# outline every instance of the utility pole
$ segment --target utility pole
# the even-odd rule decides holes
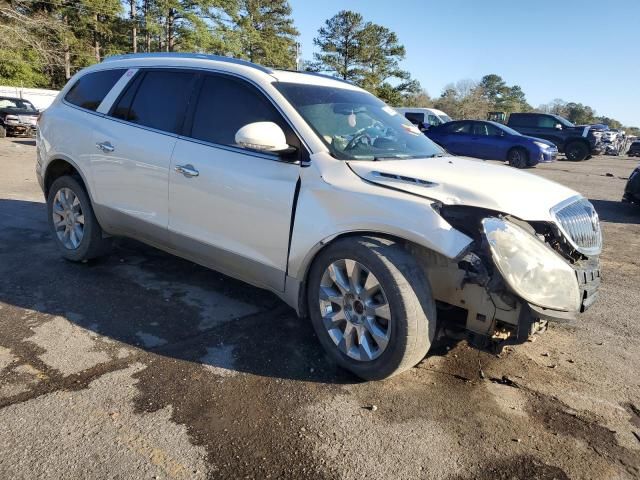
[[[296,71],[300,71],[302,66],[301,63],[301,57],[302,53],[301,48],[301,44],[298,42],[296,42],[295,47],[295,53],[296,57],[295,59]]]
[[[137,53],[137,14],[136,10],[137,6],[137,0],[130,0],[130,14],[132,25],[132,49],[133,53]]]

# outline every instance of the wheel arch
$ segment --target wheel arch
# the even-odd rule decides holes
[[[509,157],[512,151],[516,150],[520,150],[524,152],[526,154],[527,160],[527,164],[530,159],[531,156],[529,151],[528,148],[522,145],[514,145],[507,149],[506,158],[505,160],[509,160]]]
[[[308,277],[314,263],[322,252],[329,246],[340,240],[350,237],[358,237],[369,236],[388,239],[402,245],[406,250],[423,249],[438,255],[442,255],[425,246],[400,236],[373,230],[355,230],[340,233],[327,238],[317,244],[308,254],[299,271],[298,278],[296,282],[297,286],[296,298],[292,299],[295,303],[294,307],[300,317],[306,318],[309,315],[307,297]]]
[[[71,159],[69,157],[60,155],[53,158],[49,161],[46,167],[43,184],[45,198],[48,197],[51,186],[56,179],[64,175],[72,175],[79,179],[82,186],[89,196],[91,201],[93,202],[88,186],[87,180],[77,164]]]

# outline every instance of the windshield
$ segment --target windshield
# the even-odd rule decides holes
[[[30,102],[26,100],[5,98],[0,98],[0,108],[21,110],[36,111],[35,107]]]
[[[446,123],[452,121],[452,119],[447,115],[438,115],[438,118],[444,123]]]
[[[276,87],[323,140],[335,157],[344,160],[370,160],[420,158],[444,155],[444,151],[425,136],[409,121],[393,109],[372,95],[362,91],[331,87],[293,83],[277,82]]]
[[[493,124],[497,127],[509,134],[512,135],[516,135],[520,137],[521,133],[502,124],[500,124],[496,122],[490,122]]]
[[[560,123],[564,126],[569,127],[575,127],[575,125],[566,119],[560,116],[554,115],[554,119],[555,117],[558,121]]]

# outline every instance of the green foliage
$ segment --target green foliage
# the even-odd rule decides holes
[[[405,58],[405,47],[399,43],[397,35],[386,27],[370,22],[365,22],[362,16],[356,12],[344,10],[324,22],[313,42],[321,51],[314,54],[315,64],[310,67],[317,71],[329,72],[340,78],[350,81],[366,89],[392,105],[403,105],[407,97],[418,93],[421,89],[419,83],[411,78],[409,73],[400,69],[399,62]]]
[[[8,86],[27,87],[48,87],[48,78],[43,72],[43,66],[40,61],[36,52],[32,49],[8,50],[0,50],[0,84]]]

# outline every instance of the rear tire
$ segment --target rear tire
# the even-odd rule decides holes
[[[366,380],[380,380],[393,376],[414,366],[424,358],[428,351],[435,334],[436,320],[436,308],[427,277],[412,255],[392,240],[374,237],[347,237],[336,241],[320,252],[310,270],[307,295],[310,316],[315,331],[327,354],[341,366]]]
[[[564,150],[566,158],[571,161],[581,161],[586,160],[589,155],[589,150],[586,145],[582,142],[578,141],[573,141],[566,145]]]
[[[76,262],[85,261],[102,255],[108,252],[111,244],[108,239],[103,238],[103,231],[96,218],[88,195],[84,188],[78,180],[71,176],[63,176],[56,179],[51,186],[47,200],[48,221],[55,242],[63,257],[68,260]]]
[[[529,159],[526,150],[522,148],[517,147],[510,150],[508,154],[508,161],[511,166],[515,168],[522,169],[527,167]]]

